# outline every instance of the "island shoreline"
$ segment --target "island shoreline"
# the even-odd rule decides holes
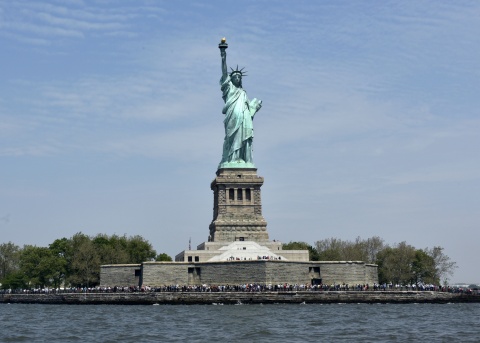
[[[351,303],[384,304],[433,303],[437,304],[456,303],[480,303],[480,295],[474,294],[440,292],[430,291],[325,291],[319,292],[303,291],[285,292],[123,292],[101,293],[50,293],[28,294],[0,294],[0,303],[21,304],[57,304],[80,305],[187,305],[246,304],[328,304]]]

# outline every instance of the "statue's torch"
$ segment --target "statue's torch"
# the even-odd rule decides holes
[[[221,40],[221,41],[218,46],[221,51],[226,51],[224,50],[228,48],[228,44],[226,43],[226,39],[224,36]]]

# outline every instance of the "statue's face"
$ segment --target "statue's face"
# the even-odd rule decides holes
[[[242,85],[242,79],[241,74],[237,73],[236,73],[231,76],[231,80],[234,86],[235,85],[237,87],[241,87]]]

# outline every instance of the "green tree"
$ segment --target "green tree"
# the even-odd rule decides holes
[[[438,284],[439,280],[435,278],[435,266],[434,259],[423,250],[418,248],[415,252],[414,259],[412,263],[412,271],[414,278],[413,282],[417,283],[427,283]]]
[[[434,261],[435,269],[433,277],[435,280],[442,281],[444,285],[448,284],[449,277],[451,277],[454,271],[457,267],[456,262],[452,261],[443,251],[445,249],[439,246],[435,246],[434,248],[430,249],[426,249],[427,254],[432,257]]]
[[[324,261],[337,261],[346,260],[345,257],[344,251],[347,243],[340,239],[334,238],[327,239],[321,240],[315,243],[317,252],[319,256],[319,260]]]
[[[384,242],[380,237],[376,236],[365,240],[358,236],[353,242],[349,241],[344,241],[337,238],[332,238],[321,240],[316,242],[316,246],[320,260],[341,261],[363,261],[369,263],[376,263],[377,255],[384,247]]]
[[[407,284],[414,280],[414,275],[412,269],[412,265],[415,258],[415,253],[416,249],[413,246],[409,245],[406,242],[402,242],[395,245],[393,248],[388,246],[377,254],[377,260],[379,276],[379,283],[387,283],[391,282],[395,284]]]
[[[114,235],[110,236],[103,234],[99,234],[93,238],[93,244],[94,244],[99,256],[101,264],[120,264],[129,263],[130,259],[129,255],[127,251],[127,246],[128,242],[126,236],[120,236]]]
[[[127,242],[127,251],[129,255],[129,263],[140,263],[153,260],[157,255],[151,244],[146,240],[142,237],[138,235],[130,237]]]
[[[10,242],[0,244],[0,282],[10,274],[15,272],[19,270],[20,254],[20,247]]]
[[[72,243],[73,251],[71,263],[71,272],[67,280],[73,285],[78,286],[84,286],[88,287],[97,285],[99,281],[100,269],[100,258],[97,250],[91,238],[81,233],[77,233],[72,238]]]
[[[70,257],[72,254],[72,243],[70,239],[64,238],[60,238],[62,239],[57,239],[52,243],[49,245],[49,249],[56,255],[62,257],[66,259]]]
[[[342,250],[342,260],[351,261],[366,261],[367,257],[366,252],[365,242],[358,236],[354,242],[346,241],[344,242]]]
[[[76,286],[94,286],[99,283],[100,265],[105,264],[140,263],[157,259],[172,261],[171,257],[166,254],[157,255],[151,244],[142,237],[138,235],[130,237],[114,235],[99,234],[94,237],[90,237],[80,232],[69,239],[65,238],[57,239],[47,247],[26,246],[22,249],[10,242],[0,245],[0,282],[9,286],[20,285],[24,282],[34,286],[60,286],[63,282]],[[9,274],[13,275],[3,282]]]
[[[367,239],[364,244],[365,254],[366,257],[364,261],[368,263],[376,263],[377,258],[377,254],[382,250],[384,249],[385,245],[384,240],[381,238],[377,236],[373,236],[373,237]]]
[[[49,248],[27,245],[21,250],[20,263],[20,268],[30,285],[38,287],[53,286],[59,286],[65,270],[65,263],[63,259],[55,255]]]
[[[71,264],[73,252],[72,240],[65,238],[60,238],[62,239],[57,239],[53,242],[48,247],[54,256],[59,259],[59,268],[56,275],[55,280],[55,285],[61,286],[67,278],[71,271]]]
[[[290,242],[282,245],[283,250],[308,250],[309,254],[309,260],[312,261],[317,261],[319,260],[319,256],[317,250],[312,246],[305,242]]]
[[[22,272],[18,270],[16,271],[10,272],[1,282],[1,288],[4,289],[24,289],[27,287],[27,283],[26,278],[23,272]]]
[[[168,254],[164,253],[160,253],[162,254],[157,255],[155,259],[157,261],[172,261],[172,256],[171,258]]]
[[[71,238],[72,253],[70,261],[69,273],[67,278],[70,283],[77,286],[94,286],[98,284],[100,272],[100,265],[107,264],[138,263],[154,260],[157,255],[151,244],[142,237],[138,235],[130,237],[114,235],[99,234],[92,238],[81,233],[78,233]]]

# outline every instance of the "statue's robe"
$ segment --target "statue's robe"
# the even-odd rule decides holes
[[[224,124],[225,128],[225,137],[223,151],[222,162],[235,162],[242,160],[248,163],[252,163],[251,144],[253,137],[253,118],[256,112],[253,102],[250,104],[245,90],[232,84],[230,76],[225,77],[220,80],[221,89],[223,94],[223,99],[225,103],[222,113],[225,114]]]

